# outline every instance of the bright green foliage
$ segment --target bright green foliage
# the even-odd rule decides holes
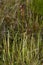
[[[43,0],[32,0],[32,7],[35,11],[36,12],[41,15],[43,15]]]

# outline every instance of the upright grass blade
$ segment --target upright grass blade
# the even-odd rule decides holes
[[[9,42],[10,34],[8,29],[7,41],[7,45],[8,55],[10,58],[10,40]]]
[[[11,65],[14,65],[14,61],[15,49],[15,39],[12,44],[13,44],[12,47],[12,57],[11,60],[12,58]]]
[[[30,45],[31,43],[31,59],[32,57],[32,46],[34,42],[33,34],[32,33],[31,41]]]
[[[7,47],[6,51],[7,49],[7,54],[6,54],[8,58],[7,60],[9,65],[10,63],[10,40],[9,42],[10,38],[10,34],[8,29],[7,40],[7,45],[6,43]]]
[[[23,45],[22,49],[23,57],[23,63],[25,60],[25,55],[27,55],[27,40],[26,31],[23,36]]]
[[[17,34],[18,34],[19,33],[16,33],[15,38],[13,34],[14,39],[12,45],[12,56],[11,61],[12,59],[11,64],[12,65],[14,65],[15,61],[14,63],[15,58],[14,60],[16,51],[15,47],[17,40]]]
[[[4,47],[3,52],[3,60],[4,64],[2,65],[6,65],[6,35],[4,33],[3,43]]]
[[[38,37],[38,43],[37,41],[38,45],[37,43],[38,49],[38,58],[37,59],[40,65],[39,57],[39,53],[40,51],[39,48],[40,50],[40,46],[41,40],[40,31],[39,30]]]

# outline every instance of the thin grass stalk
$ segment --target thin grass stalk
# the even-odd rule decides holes
[[[3,52],[3,57],[4,65],[6,65],[6,37],[4,33],[3,43],[4,47]]]
[[[8,44],[7,48],[8,52],[8,56],[10,57],[10,44],[9,40],[10,34],[8,29],[7,41],[7,46]]]
[[[36,15],[36,19],[35,22],[37,26],[38,24],[38,15]],[[35,57],[37,53],[39,53],[35,51]],[[39,41],[37,44],[38,46]],[[39,51],[39,50],[40,49],[36,50]],[[39,36],[39,33],[38,34]],[[39,37],[38,38],[39,40]]]
[[[17,63],[18,65],[18,63],[23,64],[23,60],[22,53],[22,46],[23,40],[21,36],[21,40],[19,44],[19,50],[17,45],[18,56]]]
[[[16,43],[14,42],[17,42],[17,34],[19,33],[16,33],[15,37],[13,36],[14,39],[12,45],[12,56],[11,60],[12,58],[11,65],[14,65],[14,61],[15,49],[15,45]]]
[[[28,65],[30,62],[29,54],[29,50],[27,48],[27,52],[26,61]]]
[[[6,46],[6,54],[7,58],[6,56],[6,61],[8,64],[9,65],[10,65],[10,41],[9,40],[10,34],[8,29],[7,33],[6,37],[7,35],[6,39],[7,37],[6,43],[7,41]]]
[[[24,37],[23,40],[23,63],[24,61],[24,47],[25,43],[24,42]]]
[[[23,41],[23,46],[22,50],[23,56],[23,63],[24,61],[24,38]]]
[[[12,50],[12,58],[11,65],[14,65],[14,59],[15,47],[15,41],[13,41]]]
[[[24,60],[25,56],[25,50],[27,55],[27,42],[26,31],[23,35],[23,46],[22,50],[23,56],[23,63],[25,59]]]
[[[17,7],[18,9],[17,12],[18,10],[17,15],[18,27],[18,31],[19,33],[19,29],[20,17],[20,12],[19,7],[20,5],[20,1],[18,0],[17,4],[18,2],[19,5]]]
[[[19,45],[18,56],[18,60],[22,60],[21,53],[21,49],[22,51],[21,47],[22,43],[22,39]]]
[[[30,0],[26,0],[26,3],[27,7],[26,5],[27,11],[27,21],[28,19],[28,14],[29,16],[28,11],[29,7],[28,9],[29,1]]]
[[[38,52],[39,54],[39,46],[41,42],[40,35],[40,31],[38,34],[38,43],[37,41],[38,45],[37,44],[38,47]],[[39,55],[38,54],[38,59],[39,59]]]
[[[38,40],[37,40],[37,50],[35,50],[35,57],[37,55],[37,58],[36,58],[36,64],[40,64],[40,62],[39,62],[39,46],[41,42],[41,39],[40,39],[40,32],[38,33]],[[37,55],[38,54],[38,55]]]
[[[33,35],[32,33],[31,41],[30,45],[31,43],[31,59],[32,57],[32,51],[33,39]]]

